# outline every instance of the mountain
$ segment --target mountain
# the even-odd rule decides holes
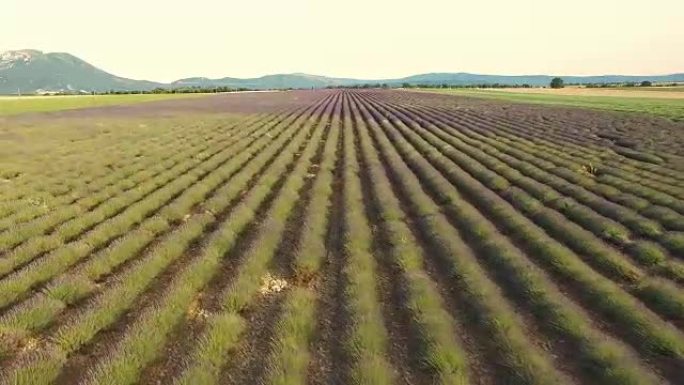
[[[46,91],[59,92],[81,92],[102,91],[149,90],[160,87],[167,88],[200,87],[207,88],[218,87],[261,89],[308,88],[321,88],[331,86],[348,86],[369,83],[384,83],[394,86],[399,86],[405,83],[436,85],[444,84],[455,85],[494,84],[544,86],[550,83],[552,76],[544,75],[523,75],[517,76],[473,74],[467,73],[432,73],[416,75],[397,79],[371,80],[344,78],[335,78],[298,73],[290,74],[277,74],[245,79],[227,77],[218,79],[199,77],[181,79],[167,84],[141,80],[135,80],[119,77],[101,70],[78,58],[67,53],[45,53],[35,50],[6,51],[0,55],[0,94],[34,93]],[[614,75],[590,76],[563,76],[565,83],[616,83],[649,81],[656,82],[684,82],[684,73],[659,76],[636,76]]]
[[[17,51],[8,51],[0,54],[0,94],[33,93],[43,91],[58,91],[81,92],[116,90],[149,90],[163,85],[159,83],[127,79],[110,74],[68,53],[45,53],[35,50],[19,50]]]

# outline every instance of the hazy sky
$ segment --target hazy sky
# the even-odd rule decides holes
[[[425,72],[467,72],[501,74],[660,74],[684,71],[684,0],[470,0],[251,0],[239,1],[217,0],[2,0],[0,11],[0,51],[27,48],[72,53],[101,68],[121,76],[161,81],[193,76],[224,77],[248,77],[274,73],[303,72],[322,75],[367,78],[396,77]]]

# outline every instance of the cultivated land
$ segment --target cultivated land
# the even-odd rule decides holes
[[[570,86],[559,89],[545,88],[496,88],[486,89],[486,91],[522,94],[562,95],[575,96],[597,96],[620,97],[652,98],[675,99],[684,99],[684,87],[631,87],[609,88],[591,88]]]
[[[130,94],[128,95],[108,95],[48,96],[0,96],[0,116],[12,115],[30,112],[41,112],[92,107],[112,105],[120,105],[152,101],[195,97],[207,95],[195,94]]]
[[[421,90],[425,92],[440,93],[524,103],[550,105],[568,106],[613,111],[642,113],[660,116],[676,121],[684,121],[684,93],[681,87],[663,87],[643,88],[639,87],[615,89],[587,88],[566,87],[562,89],[523,88],[507,89],[468,89],[462,88]]]
[[[616,384],[681,384],[684,377],[684,125],[653,116],[520,104],[417,92],[320,90],[228,95],[10,117],[0,125],[0,384]]]

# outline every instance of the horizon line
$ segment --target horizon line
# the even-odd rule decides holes
[[[422,72],[396,77],[384,77],[380,78],[370,77],[355,77],[332,75],[324,75],[302,72],[275,72],[247,77],[223,76],[219,77],[197,76],[187,76],[168,81],[153,80],[142,78],[122,76],[117,74],[113,71],[94,65],[89,61],[80,56],[64,51],[44,51],[40,49],[28,48],[10,49],[0,52],[2,54],[7,52],[30,51],[35,51],[45,54],[65,54],[70,55],[112,75],[130,80],[145,81],[163,84],[170,84],[182,80],[196,78],[200,78],[212,80],[218,80],[227,78],[243,80],[252,79],[256,79],[268,76],[285,75],[302,75],[338,79],[370,81],[397,80],[419,75],[440,74],[461,74],[491,76],[513,77],[536,76],[563,77],[596,77],[615,76],[648,77],[667,76],[684,74],[684,68],[679,72],[662,73],[652,74],[640,74],[610,73],[583,75],[573,74],[527,73],[520,73],[516,74],[506,73],[489,73],[458,71],[436,71]]]

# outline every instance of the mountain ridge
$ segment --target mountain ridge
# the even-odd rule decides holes
[[[273,74],[252,78],[222,77],[224,78],[189,77],[166,83],[120,77],[100,69],[73,55],[65,52],[46,53],[31,48],[0,53],[0,94],[59,92],[147,91],[157,88],[201,87],[206,88],[219,87],[261,89],[307,88],[321,88],[333,86],[350,86],[371,83],[383,83],[393,86],[401,85],[405,83],[437,85],[443,84],[456,85],[492,84],[547,86],[554,75],[499,75],[477,74],[462,72],[437,72],[413,75],[401,78],[392,78],[377,80],[331,77],[301,73]],[[568,83],[614,83],[650,81],[655,82],[684,82],[684,72],[666,75],[605,75],[583,76],[560,76]]]
[[[46,53],[38,50],[24,49],[26,50],[7,51],[0,54],[0,94],[17,93],[34,93],[42,90],[47,91],[57,91],[82,92],[115,90],[119,91],[135,89],[152,89],[164,84],[142,80],[135,80],[121,77],[108,73],[73,55],[64,52]]]

